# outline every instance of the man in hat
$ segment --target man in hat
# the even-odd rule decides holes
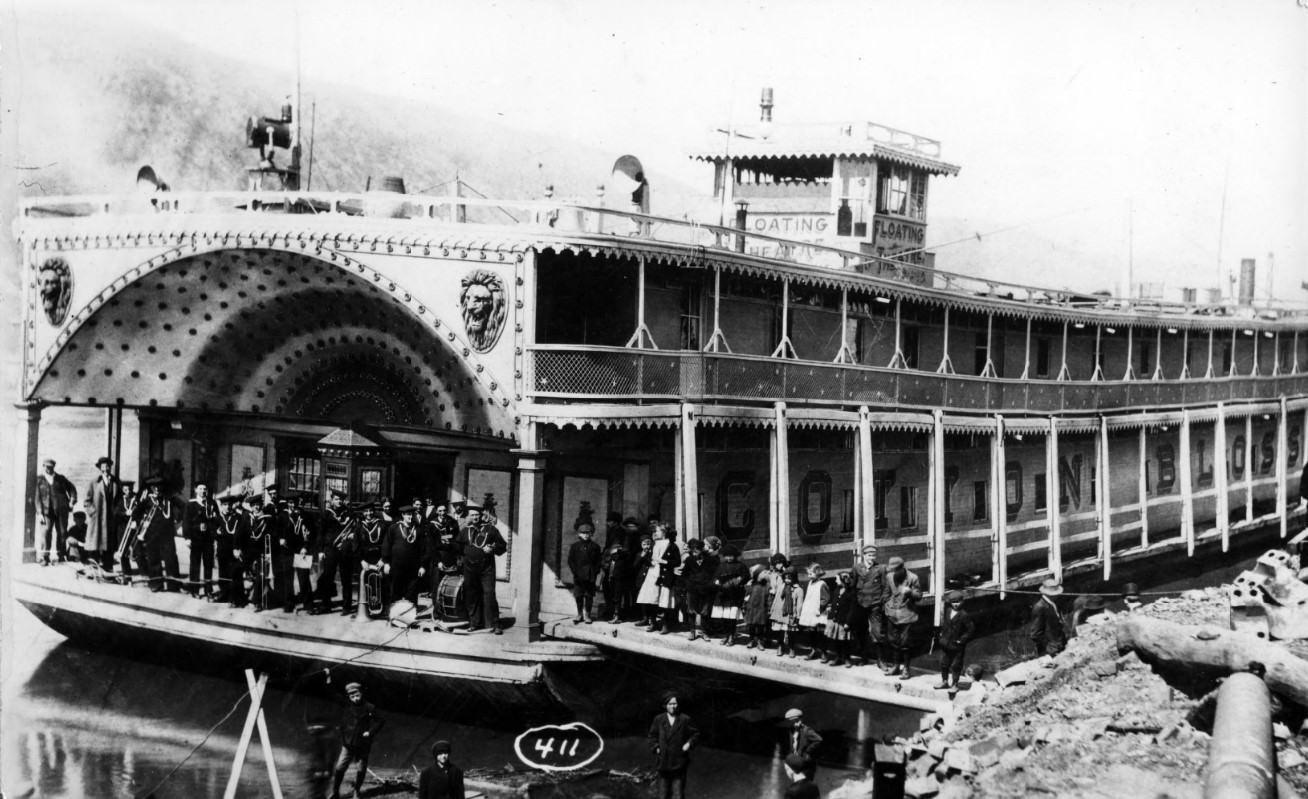
[[[597,581],[600,575],[602,554],[600,547],[592,538],[594,531],[594,524],[587,519],[578,521],[576,525],[577,540],[570,545],[567,559],[573,580],[573,592],[577,612],[573,623],[592,623],[592,613]]]
[[[784,799],[820,799],[820,791],[806,770],[810,761],[801,755],[790,754],[784,760],[784,766],[787,776],[791,781],[783,795]]]
[[[133,518],[138,526],[150,591],[177,590],[178,565],[176,560],[175,549],[171,549],[176,531],[176,526],[181,520],[181,513],[163,492],[164,478],[158,474],[145,479],[146,494],[136,506]]]
[[[492,521],[483,521],[480,508],[469,503],[468,507],[469,515],[468,524],[460,540],[463,552],[464,590],[470,621],[469,632],[485,628],[497,635],[501,634],[495,590],[496,586],[495,557],[507,551],[507,544]]]
[[[957,689],[964,665],[966,644],[975,636],[975,624],[969,613],[963,607],[963,592],[956,590],[947,591],[943,598],[946,606],[942,615],[942,622],[937,639],[941,648],[940,670],[941,682],[933,687],[936,689]]]
[[[184,506],[182,526],[183,535],[189,544],[188,592],[193,596],[198,596],[203,588],[204,596],[213,600],[213,580],[214,550],[220,514],[218,505],[210,495],[208,484],[199,481],[194,487],[194,497]]]
[[[1127,612],[1133,612],[1144,605],[1141,600],[1139,588],[1137,584],[1132,582],[1125,585],[1123,591],[1123,601]]]
[[[286,510],[289,523],[288,547],[291,554],[292,574],[284,599],[284,608],[292,613],[297,603],[307,611],[313,610],[313,595],[311,575],[314,550],[320,547],[314,522],[307,511],[309,501],[313,493],[301,490],[289,491]]]
[[[270,552],[270,543],[267,536],[268,522],[264,514],[265,506],[259,494],[250,494],[244,498],[244,511],[241,515],[244,520],[245,530],[237,532],[235,555],[238,561],[234,569],[238,573],[233,579],[233,587],[244,586],[244,575],[249,575],[252,581],[251,601],[255,612],[263,610],[269,598],[268,573],[266,559]],[[237,607],[246,605],[246,598],[242,589],[240,594],[232,600]]]
[[[1077,629],[1088,621],[1092,617],[1103,611],[1107,605],[1103,596],[1096,594],[1084,594],[1077,596],[1073,603],[1071,614],[1069,620],[1069,627],[1068,631],[1069,637],[1077,636]]]
[[[229,602],[234,607],[239,606],[236,598],[244,592],[244,572],[237,570],[237,551],[249,534],[248,521],[240,511],[243,495],[238,491],[230,487],[217,497],[219,517],[216,521],[214,530],[216,565],[218,577],[218,587],[214,600]]]
[[[371,748],[378,733],[384,725],[384,719],[378,714],[374,705],[364,700],[362,685],[357,682],[350,682],[345,687],[348,702],[343,712],[340,726],[342,747],[334,768],[331,799],[339,799],[341,785],[350,766],[355,764],[354,796],[358,797],[367,774],[367,766]]]
[[[886,615],[885,610],[886,567],[877,561],[877,547],[871,544],[863,546],[853,568],[854,584],[857,600],[851,609],[850,630],[852,641],[851,652],[864,662],[868,662],[870,647],[878,668],[885,670]]]
[[[336,592],[335,584],[338,570],[340,574],[343,599],[343,613],[352,612],[352,585],[357,569],[358,535],[358,519],[346,506],[346,495],[340,491],[334,489],[330,491],[327,509],[322,516],[320,565],[321,569],[318,581],[315,612],[324,613],[329,611]]]
[[[388,525],[378,516],[378,505],[374,502],[367,502],[358,508],[362,515],[358,527],[358,555],[360,590],[361,599],[368,605],[376,604],[383,608],[389,603],[385,581],[381,580],[383,544]],[[347,606],[342,615],[347,615],[354,611]],[[374,571],[379,576],[369,579]]]
[[[1051,578],[1044,581],[1039,590],[1041,595],[1032,608],[1028,633],[1035,646],[1037,655],[1056,655],[1062,651],[1068,641],[1063,618],[1054,599],[1063,593],[1063,589],[1057,580]]]
[[[449,760],[452,747],[450,741],[438,740],[433,744],[431,751],[436,763],[421,772],[419,780],[418,799],[464,799],[465,795],[463,770]]]
[[[923,594],[917,574],[907,570],[903,557],[892,557],[887,565],[884,607],[888,628],[888,637],[894,658],[889,675],[898,675],[901,680],[910,679],[911,631],[919,616],[916,606]]]
[[[56,461],[48,458],[42,462],[43,470],[37,475],[35,498],[37,516],[42,528],[38,541],[37,558],[45,566],[64,558],[69,515],[77,503],[78,492],[69,480],[55,471]]]
[[[788,755],[797,755],[806,761],[803,773],[810,779],[814,779],[816,768],[816,750],[823,740],[821,736],[811,727],[805,723],[803,712],[797,708],[790,708],[785,715],[788,726],[784,751]]]
[[[86,557],[91,561],[98,561],[106,571],[112,570],[115,553],[119,544],[118,507],[122,500],[122,486],[112,472],[113,460],[107,457],[100,457],[96,462],[98,474],[87,487],[85,494],[85,507],[87,514]]]

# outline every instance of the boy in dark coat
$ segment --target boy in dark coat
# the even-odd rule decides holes
[[[352,681],[345,686],[348,702],[342,715],[340,727],[342,739],[342,748],[334,768],[331,799],[339,799],[341,784],[350,765],[356,764],[354,795],[358,796],[366,777],[368,760],[376,735],[384,725],[384,721],[376,711],[375,705],[364,701],[361,684]]]
[[[957,690],[964,663],[966,645],[975,636],[975,624],[970,615],[963,607],[963,595],[961,591],[951,590],[945,594],[944,599],[947,606],[942,617],[942,623],[938,636],[938,641],[941,648],[941,658],[940,662],[941,682],[933,687],[937,689],[950,689]]]
[[[647,736],[655,759],[655,767],[659,774],[663,799],[685,799],[686,774],[689,763],[689,752],[697,741],[699,734],[690,717],[679,712],[678,697],[669,694],[665,699],[664,710],[653,719]]]
[[[577,613],[573,623],[592,623],[592,612],[597,582],[601,569],[602,552],[598,544],[593,540],[594,526],[590,521],[580,521],[575,529],[579,539],[570,546],[568,554],[568,563],[573,579],[573,590]]]
[[[434,743],[431,750],[436,762],[420,773],[418,799],[464,799],[465,795],[463,770],[450,762],[451,744],[447,741],[441,740]]]

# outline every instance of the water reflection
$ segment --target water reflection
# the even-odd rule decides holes
[[[0,785],[9,796],[76,797],[195,797],[222,797],[247,708],[243,678],[237,673],[229,680],[83,650],[67,644],[19,610],[19,645],[4,686]],[[705,744],[696,751],[688,780],[695,796],[742,799],[781,794],[786,781],[778,756],[786,708],[799,705],[827,741],[818,783],[825,793],[851,777],[861,776],[875,739],[917,728],[917,714],[811,692],[758,698],[726,694],[686,707],[705,733]],[[387,725],[375,747],[370,767],[381,773],[412,772],[430,763],[429,746],[439,738],[455,741],[456,761],[468,769],[498,768],[516,763],[512,741],[521,730],[487,706],[484,725],[474,726],[384,709]],[[304,690],[269,689],[264,705],[279,778],[288,797],[321,796],[324,772],[333,755],[339,707],[331,697]],[[650,703],[638,716],[612,720],[604,752],[592,767],[632,772],[652,766],[644,731],[659,707],[656,687],[647,683]],[[265,762],[257,741],[251,745],[240,783],[240,796],[272,795]]]

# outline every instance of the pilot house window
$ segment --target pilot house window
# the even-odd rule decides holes
[[[925,220],[926,190],[926,175],[915,172],[908,167],[897,165],[882,165],[877,202],[877,213],[893,214],[921,220]]]

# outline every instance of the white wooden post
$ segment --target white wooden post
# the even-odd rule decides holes
[[[1279,406],[1277,440],[1275,464],[1276,484],[1276,510],[1279,520],[1279,529],[1280,537],[1284,539],[1288,534],[1288,499],[1287,490],[1288,468],[1288,417],[1287,400],[1283,395],[1279,401]]]
[[[1226,425],[1225,420],[1225,404],[1218,402],[1216,408],[1217,415],[1214,430],[1214,471],[1216,492],[1216,526],[1221,538],[1221,545],[1223,553],[1229,551],[1229,541],[1230,535],[1228,481]]]
[[[1254,517],[1254,506],[1255,450],[1253,438],[1253,413],[1246,414],[1245,437],[1246,454],[1245,461],[1246,493],[1246,524],[1252,524]]]
[[[681,411],[680,436],[682,443],[681,449],[683,460],[680,466],[683,472],[682,487],[685,494],[683,502],[685,520],[683,531],[683,540],[689,540],[700,537],[699,494],[697,467],[696,419],[693,407],[688,403],[682,403]]]
[[[1141,538],[1141,549],[1147,549],[1149,545],[1148,500],[1148,479],[1147,472],[1148,462],[1146,426],[1142,425],[1139,431],[1138,442],[1139,465],[1138,492],[1140,510]]]
[[[1046,456],[1047,466],[1045,479],[1046,485],[1046,509],[1048,532],[1048,545],[1047,559],[1049,571],[1054,578],[1061,582],[1062,576],[1060,518],[1060,495],[1058,441],[1058,435],[1056,418],[1050,416],[1046,444]]]
[[[876,501],[875,478],[872,445],[870,411],[867,406],[862,406],[859,411],[859,469],[861,477],[855,491],[860,493],[856,500],[861,512],[861,526],[857,526],[861,540],[858,554],[861,554],[861,545],[876,544]]]
[[[933,424],[930,442],[928,486],[929,501],[928,518],[928,532],[931,543],[931,574],[930,589],[935,599],[934,625],[938,626],[942,623],[944,606],[943,597],[946,587],[946,534],[945,493],[948,489],[944,479],[945,463],[943,411],[936,408],[933,412]]]
[[[1109,470],[1110,464],[1109,442],[1107,421],[1106,417],[1101,416],[1096,450],[1097,460],[1096,501],[1099,520],[1100,553],[1102,560],[1102,574],[1105,581],[1110,580],[1112,563],[1112,526],[1111,521],[1112,513],[1110,489],[1111,485]]]
[[[991,516],[992,538],[992,573],[998,585],[1000,599],[1005,598],[1007,577],[1006,476],[1005,434],[1003,416],[995,415],[995,429],[991,439],[991,467],[992,501]]]
[[[1181,484],[1182,513],[1181,518],[1181,532],[1186,542],[1187,554],[1193,556],[1195,547],[1195,531],[1193,507],[1193,496],[1191,452],[1190,419],[1188,409],[1182,409],[1182,417],[1180,433],[1180,450],[1178,478]]]
[[[776,426],[774,435],[775,445],[775,454],[776,492],[774,496],[775,513],[777,518],[777,545],[774,551],[790,556],[790,530],[789,491],[790,485],[788,463],[788,440],[786,414],[786,406],[784,402],[778,402],[774,404]]]

